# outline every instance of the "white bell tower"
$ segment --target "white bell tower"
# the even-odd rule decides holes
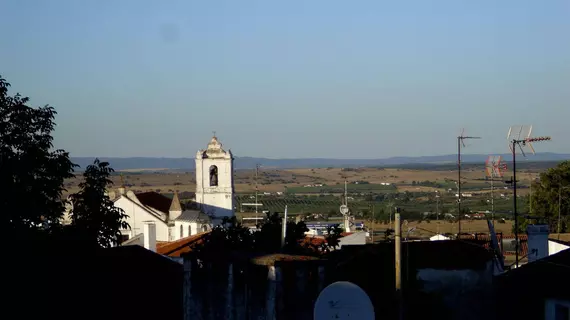
[[[199,205],[201,211],[212,217],[212,221],[215,223],[225,217],[230,217],[234,216],[234,194],[233,171],[233,161],[234,159],[230,150],[226,151],[222,149],[222,145],[214,134],[206,149],[198,151],[196,155],[196,201]]]

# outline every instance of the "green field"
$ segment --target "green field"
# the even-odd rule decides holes
[[[279,198],[273,197],[267,197],[259,196],[258,203],[264,204],[259,209],[260,212],[266,210],[273,212],[283,212],[287,204],[289,214],[301,214],[316,213],[338,215],[341,198],[332,196],[304,196]],[[389,201],[368,201],[361,199],[356,199],[349,202],[349,206],[354,214],[358,215],[362,214],[366,215],[371,213],[373,206],[376,213],[383,211],[388,214],[390,207],[396,206],[401,208],[406,212],[410,214],[415,215],[425,212],[436,212],[436,203],[433,201],[404,201],[400,199]],[[463,198],[463,208],[473,211],[484,211],[491,210],[491,206],[483,199],[477,199]],[[453,197],[446,197],[441,200],[439,204],[439,212],[443,214],[447,212],[451,213],[456,212],[457,205]],[[495,213],[508,215],[512,208],[513,204],[512,200],[499,199],[495,199]],[[243,203],[250,203],[254,202],[249,195],[236,196],[238,212],[250,212],[254,211],[254,207],[242,206]],[[526,211],[525,203],[523,199],[519,199],[518,204],[520,212]]]
[[[292,194],[308,194],[313,193],[317,194],[324,193],[344,193],[344,184],[338,184],[336,185],[325,185],[317,187],[291,187],[287,188],[287,193]],[[385,193],[397,192],[397,188],[393,185],[371,184],[348,184],[347,189],[348,193],[366,193],[368,192]]]

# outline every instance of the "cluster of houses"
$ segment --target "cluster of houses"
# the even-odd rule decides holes
[[[325,286],[339,280],[349,281],[361,287],[370,298],[377,314],[391,315],[397,305],[392,299],[394,295],[394,243],[366,244],[366,232],[344,233],[337,248],[328,258],[304,264],[296,262],[292,268],[281,262],[262,267],[266,275],[254,278],[263,281],[261,297],[249,302],[247,293],[252,287],[236,277],[253,272],[251,268],[237,269],[237,262],[226,267],[224,273],[196,273],[199,265],[191,255],[190,245],[202,239],[222,218],[234,216],[233,157],[230,151],[225,151],[215,135],[205,149],[196,154],[196,210],[185,209],[175,193],[172,199],[155,192],[135,193],[123,187],[108,193],[116,206],[122,208],[128,216],[129,230],[122,230],[123,241],[117,252],[140,260],[143,265],[150,261],[158,264],[145,277],[155,277],[164,270],[176,269],[180,277],[156,282],[157,290],[162,290],[171,280],[173,291],[179,290],[180,297],[170,297],[161,303],[161,308],[181,310],[179,316],[188,319],[200,318],[205,314],[215,320],[213,305],[224,305],[221,317],[226,319],[241,318],[248,319],[261,312],[265,315],[287,314],[286,318],[310,318],[313,312],[311,303]],[[405,318],[413,319],[421,315],[414,313],[421,310],[427,318],[438,315],[440,319],[570,319],[570,294],[567,289],[570,281],[570,244],[562,240],[550,238],[546,226],[530,226],[522,253],[526,261],[511,267],[503,261],[504,238],[498,243],[490,239],[461,238],[453,240],[443,235],[436,235],[428,241],[404,241],[402,245],[403,301]],[[194,290],[193,278],[205,280],[205,291]],[[153,304],[154,294],[146,301],[142,294],[137,301],[140,305]],[[310,235],[311,241],[327,242],[325,236]],[[485,218],[483,212],[473,218]],[[248,316],[235,316],[242,311]],[[314,230],[324,227],[315,225]],[[202,315],[196,316],[197,309]]]

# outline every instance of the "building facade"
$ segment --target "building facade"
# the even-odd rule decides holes
[[[200,207],[200,211],[213,218],[213,221],[218,221],[225,217],[230,217],[234,216],[234,195],[233,156],[230,150],[225,151],[215,135],[209,143],[206,149],[198,151],[196,155],[196,202]]]

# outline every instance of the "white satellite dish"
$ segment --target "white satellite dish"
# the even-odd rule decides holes
[[[314,310],[314,320],[333,319],[346,319],[375,320],[374,308],[370,299],[366,293],[358,286],[350,282],[344,281],[339,281],[327,286],[319,295],[315,303]]]
[[[340,213],[343,215],[345,215],[349,213],[349,209],[347,205],[341,205],[340,208]]]

